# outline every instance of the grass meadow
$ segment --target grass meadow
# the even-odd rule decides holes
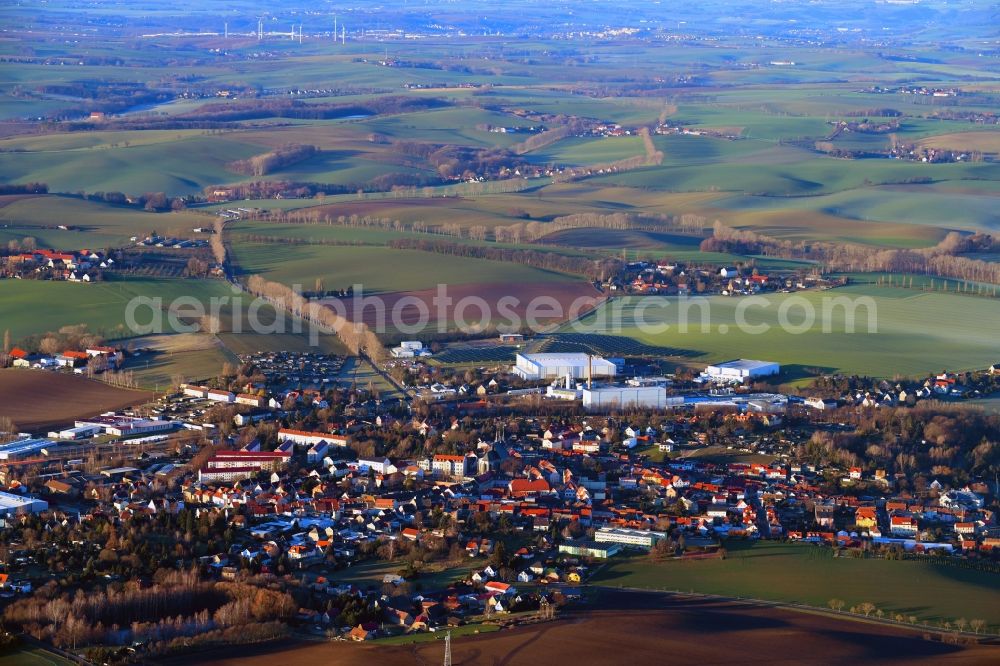
[[[921,621],[953,620],[962,617],[983,619],[995,629],[1000,622],[1000,609],[995,602],[1000,586],[996,575],[928,561],[895,561],[834,558],[830,549],[810,545],[767,542],[747,543],[729,541],[726,559],[653,563],[643,556],[615,558],[594,577],[593,582],[602,585],[690,592],[798,603],[822,607],[832,598],[842,599],[848,607],[869,601],[888,614],[914,615]]]
[[[21,197],[14,196],[0,197],[0,244],[6,245],[10,240],[20,241],[27,237],[35,238],[37,246],[64,250],[88,248],[113,248],[131,245],[129,239],[134,236],[143,237],[154,230],[163,235],[190,237],[193,228],[211,226],[212,217],[189,210],[164,213],[153,213],[130,207],[118,206],[71,197],[49,195]],[[61,225],[72,228],[64,230],[57,228]]]
[[[809,369],[886,377],[923,375],[932,372],[982,369],[995,362],[997,347],[995,331],[1000,329],[1000,299],[952,293],[928,292],[879,285],[857,285],[819,292],[768,295],[750,306],[744,305],[746,324],[758,328],[741,331],[736,323],[740,298],[710,296],[702,301],[703,309],[694,298],[687,301],[687,332],[680,327],[682,305],[676,297],[629,297],[612,301],[581,321],[597,333],[609,333],[629,337],[650,345],[683,349],[699,354],[697,361],[709,363],[743,357],[780,362],[791,380]],[[868,298],[877,332],[868,332],[869,310],[863,300],[857,310],[855,333],[847,332],[844,307],[824,304],[823,298]],[[779,328],[779,315],[785,302],[800,303],[787,306],[787,322],[804,330],[800,334]],[[638,315],[653,328],[644,332],[635,323]],[[824,308],[829,312],[829,332],[823,332]],[[805,327],[807,308],[816,314],[813,323]]]
[[[396,250],[384,247],[367,247],[267,244],[247,243],[234,248],[235,259],[243,273],[254,274],[289,285],[299,284],[306,290],[312,289],[317,278],[322,278],[327,289],[347,288],[355,284],[362,284],[366,293],[409,291],[436,288],[438,284],[462,285],[480,283],[533,283],[557,281],[573,281],[573,277],[525,266],[480,259],[442,255],[416,250]]]
[[[139,296],[161,300],[165,308],[178,297],[193,298],[207,305],[213,297],[233,296],[231,288],[222,281],[135,278],[124,280],[111,280],[89,284],[58,281],[0,280],[0,321],[4,329],[9,329],[14,341],[29,335],[58,330],[61,326],[86,324],[92,332],[98,333],[109,339],[132,337],[133,333],[126,327],[126,308],[131,300]],[[147,323],[154,315],[147,306],[138,309],[135,316],[138,323]],[[162,319],[167,325],[167,316]]]

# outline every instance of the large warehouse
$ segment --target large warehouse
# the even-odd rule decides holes
[[[511,370],[524,380],[539,380],[557,378],[564,378],[569,374],[573,379],[602,378],[614,377],[616,373],[616,366],[603,358],[582,353],[541,353],[537,354],[516,354],[516,363]]]
[[[24,495],[20,495],[4,492],[0,492],[0,516],[7,516],[14,515],[20,512],[31,513],[38,513],[44,511],[48,508],[48,503],[44,500],[29,496]]]
[[[583,390],[582,395],[584,408],[596,411],[607,410],[626,407],[649,408],[657,408],[661,409],[683,405],[683,397],[673,396],[667,397],[665,386],[603,386]]]
[[[707,366],[703,374],[706,378],[716,381],[742,382],[748,379],[774,375],[780,373],[780,365],[776,363],[756,360],[740,359]]]

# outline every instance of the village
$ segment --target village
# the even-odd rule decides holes
[[[722,557],[738,541],[808,542],[842,556],[893,558],[945,557],[967,562],[995,562],[1000,536],[986,467],[961,471],[936,464],[881,465],[879,458],[853,453],[870,442],[872,422],[891,440],[900,420],[914,419],[924,400],[958,401],[995,391],[1000,383],[1000,364],[978,373],[942,373],[923,382],[891,383],[832,377],[809,395],[776,394],[765,384],[781,367],[766,361],[742,359],[708,366],[699,374],[622,378],[620,363],[590,354],[518,354],[514,365],[487,372],[432,371],[440,396],[386,400],[340,376],[344,358],[322,354],[281,352],[245,356],[234,374],[181,385],[152,403],[75,420],[47,432],[5,433],[0,450],[0,520],[10,552],[0,582],[8,601],[30,603],[32,589],[94,575],[145,580],[164,567],[195,570],[201,579],[266,585],[294,599],[293,625],[298,633],[357,641],[464,627],[486,631],[511,623],[545,621],[585,600],[589,578],[605,563],[638,554],[656,562]],[[111,345],[48,356],[16,349],[11,355],[24,372],[55,372],[120,363],[124,351]],[[901,445],[902,454],[925,460],[925,451],[983,430],[980,420],[965,428],[938,418]],[[204,535],[168,544],[141,536],[151,530]],[[52,624],[34,629],[57,644],[68,639]],[[151,630],[135,630],[129,641],[142,647],[154,636]],[[118,535],[115,548],[99,540],[109,530]]]

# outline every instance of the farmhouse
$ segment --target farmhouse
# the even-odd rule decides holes
[[[516,354],[516,363],[512,368],[513,373],[526,380],[538,380],[568,377],[575,379],[581,379],[595,377],[615,377],[617,370],[616,366],[603,358],[582,353],[541,353],[539,354]]]
[[[86,352],[73,351],[67,350],[56,357],[56,364],[62,367],[78,367],[85,364],[90,357]]]

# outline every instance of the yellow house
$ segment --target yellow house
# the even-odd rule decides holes
[[[855,522],[858,528],[868,529],[877,527],[877,520],[876,509],[873,507],[859,507],[856,512],[855,517]]]

